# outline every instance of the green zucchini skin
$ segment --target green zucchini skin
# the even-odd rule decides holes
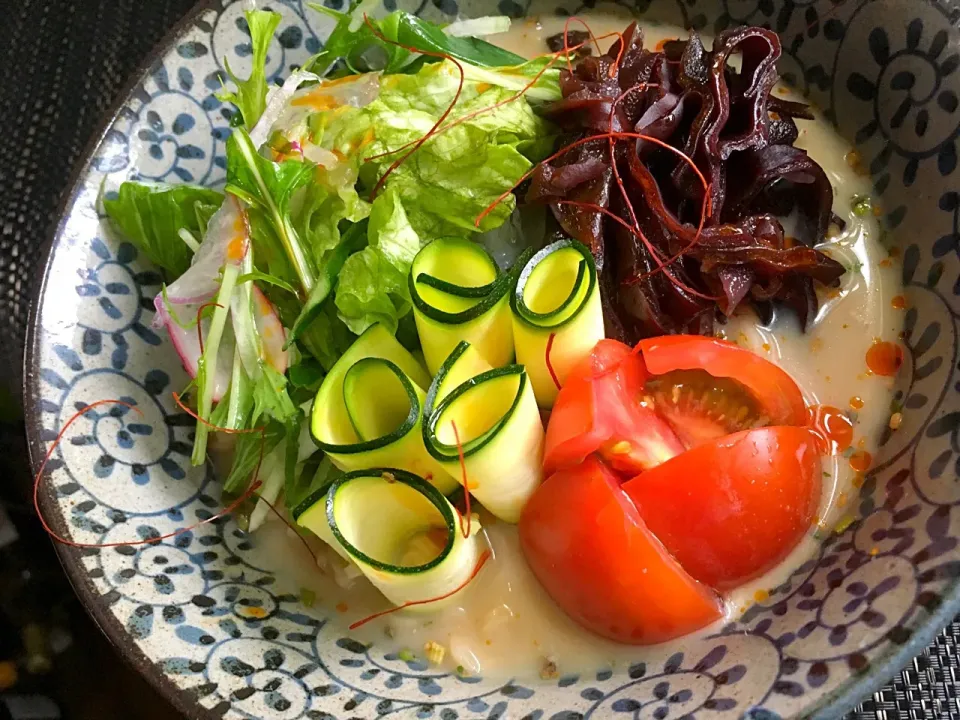
[[[474,530],[467,538],[461,533],[456,510],[442,493],[420,476],[398,468],[379,467],[349,472],[338,478],[328,487],[314,493],[293,510],[295,522],[316,534],[356,567],[395,605],[442,596],[463,585],[473,573],[480,556],[479,525],[474,523]],[[398,532],[397,543],[411,541],[411,531],[428,530],[442,527],[433,523],[434,513],[424,517],[422,528],[410,526],[411,498],[410,492],[426,501],[425,507],[437,512],[446,535],[446,543],[437,555],[424,562],[410,565],[396,563],[373,556],[369,550],[357,546],[355,537],[391,541],[391,532]],[[437,605],[431,602],[425,609],[435,610]],[[362,484],[358,492],[353,489],[358,483]]]
[[[514,281],[513,275],[501,273],[493,260],[481,245],[458,238],[440,238],[423,247],[414,260],[408,280],[414,315],[428,369],[434,375],[444,360],[460,340],[469,340],[493,367],[497,367],[512,362],[514,354],[508,295]],[[449,279],[449,275],[460,276],[460,281]],[[441,277],[436,273],[448,273],[448,277]]]
[[[326,453],[338,468],[346,472],[373,467],[397,467],[427,478],[444,493],[449,493],[457,487],[455,479],[432,458],[423,446],[420,428],[423,418],[422,408],[429,377],[415,358],[383,326],[375,325],[362,334],[331,369],[318,390],[311,412],[310,431],[315,444]],[[408,415],[394,431],[364,441],[356,431],[343,393],[346,375],[357,363],[375,359],[392,372],[401,383],[411,406]]]
[[[527,368],[539,407],[547,409],[552,408],[559,390],[557,382],[561,385],[573,368],[589,355],[596,343],[604,337],[603,317],[595,262],[590,249],[572,238],[564,238],[545,247],[531,257],[519,272],[511,296],[512,322],[517,361]],[[527,294],[549,293],[564,285],[564,279],[569,281],[570,289],[566,297],[548,311],[536,312],[529,307]],[[576,263],[576,273],[571,273],[571,263]],[[550,349],[548,367],[546,351],[549,343]]]

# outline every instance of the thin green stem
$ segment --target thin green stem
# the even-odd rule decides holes
[[[197,378],[199,391],[198,416],[205,420],[209,420],[213,402],[214,382],[220,345],[228,316],[232,296],[240,270],[239,265],[227,264],[224,268],[221,284],[216,299],[217,306],[212,316],[210,328],[205,341],[204,351],[200,359]],[[205,462],[209,428],[198,419],[192,457],[192,464],[198,466]]]

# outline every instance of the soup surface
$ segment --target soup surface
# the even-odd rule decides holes
[[[834,211],[847,225],[819,248],[854,271],[845,274],[840,289],[819,288],[820,308],[815,324],[804,334],[792,316],[781,313],[771,327],[763,327],[751,310],[743,310],[721,329],[721,335],[779,364],[798,382],[809,405],[831,406],[853,422],[853,443],[845,454],[823,459],[823,488],[819,513],[805,540],[772,572],[726,595],[726,620],[733,619],[760,600],[815,551],[818,538],[851,521],[858,491],[883,426],[897,421],[891,410],[892,378],[872,373],[867,360],[868,351],[879,341],[896,341],[902,325],[903,302],[894,268],[896,261],[881,245],[877,214],[866,199],[871,188],[852,149],[818,113],[815,121],[801,121],[797,146],[807,150],[826,172],[835,190]],[[461,672],[497,676],[565,673],[614,666],[636,658],[642,650],[606,641],[579,627],[555,606],[526,565],[515,529],[480,510],[481,525],[493,556],[473,582],[456,596],[456,601],[438,611],[396,613],[367,624],[354,633],[361,640],[392,644],[398,649],[422,657],[426,643],[439,643],[445,650],[443,665]],[[285,590],[304,593],[330,609],[346,625],[389,607],[385,600],[363,577],[350,578],[340,558],[320,541],[310,540],[323,565],[320,572],[285,525],[273,520],[256,533],[255,541],[264,566],[276,567]],[[546,52],[545,39],[563,30],[564,18],[530,18],[515,24],[509,32],[489,37],[489,41],[527,57]],[[583,16],[597,37],[623,29],[630,17],[612,13]],[[644,26],[646,44],[688,36],[681,28],[662,25]],[[800,100],[786,87],[777,87],[777,95]]]

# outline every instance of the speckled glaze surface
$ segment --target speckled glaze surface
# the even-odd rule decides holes
[[[719,634],[667,647],[637,650],[634,664],[550,681],[521,677],[508,682],[448,675],[349,638],[344,623],[279,588],[269,568],[253,564],[249,539],[229,520],[218,520],[171,539],[134,547],[61,550],[68,573],[94,616],[123,652],[188,716],[284,720],[391,716],[427,718],[716,718],[836,717],[906,664],[960,608],[960,482],[960,377],[957,342],[960,315],[960,197],[957,142],[960,131],[960,11],[927,0],[720,0],[639,0],[636,12],[710,32],[741,23],[766,25],[780,32],[785,50],[780,73],[807,92],[858,146],[871,172],[892,240],[900,246],[908,306],[904,339],[908,352],[896,394],[905,409],[902,428],[886,435],[858,502],[862,519],[825,541],[818,556]],[[221,7],[217,1],[200,7],[172,34],[110,120],[66,201],[35,306],[27,362],[26,404],[35,463],[76,409],[103,398],[119,398],[141,410],[101,405],[72,424],[48,465],[40,502],[57,530],[79,541],[100,543],[156,537],[211,516],[219,509],[219,487],[210,471],[189,466],[192,420],[176,408],[170,393],[186,383],[175,352],[149,325],[160,277],[132,246],[111,234],[97,211],[97,196],[128,178],[221,185],[230,111],[214,97],[226,59],[245,74],[250,48],[239,2]],[[330,25],[298,0],[270,3],[284,17],[270,51],[268,73],[281,76],[320,47]],[[409,4],[399,6],[435,19],[500,12],[513,16],[585,10],[584,6],[536,0],[440,0]],[[382,0],[391,11],[399,0]]]

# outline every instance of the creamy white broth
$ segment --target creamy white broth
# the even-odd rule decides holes
[[[782,312],[771,329],[762,327],[751,310],[742,312],[721,328],[725,337],[761,354],[787,370],[799,384],[808,403],[830,405],[846,411],[856,405],[854,447],[874,454],[880,430],[889,422],[893,379],[869,374],[864,355],[876,339],[897,341],[904,312],[891,304],[900,291],[894,264],[879,243],[880,230],[875,216],[855,217],[850,198],[871,193],[869,182],[852,167],[849,144],[817,113],[816,121],[798,121],[800,136],[798,142],[825,170],[835,189],[834,212],[849,221],[845,230],[822,247],[846,265],[860,264],[859,272],[845,274],[841,290],[820,289],[821,308],[813,327],[803,334],[792,316]],[[360,641],[378,641],[423,657],[426,642],[439,643],[447,650],[442,665],[472,674],[500,676],[574,672],[616,666],[635,658],[643,650],[606,641],[579,627],[555,606],[527,567],[519,548],[516,529],[482,513],[483,533],[494,555],[473,582],[438,610],[427,612],[398,612],[365,625],[353,633]],[[387,601],[362,577],[352,579],[340,558],[316,539],[308,540],[323,565],[318,569],[291,530],[274,519],[254,535],[259,565],[274,568],[284,589],[294,592],[305,590],[346,625],[389,607]],[[860,478],[844,457],[824,458],[823,494],[816,523],[802,543],[774,571],[726,595],[726,620],[739,614],[760,599],[816,551],[815,533],[829,533],[855,509]],[[487,39],[526,57],[545,52],[545,38],[563,30],[565,19],[552,17],[521,20],[508,32]],[[622,30],[632,18],[621,11],[583,16],[597,36]],[[647,45],[689,34],[675,26],[643,24]],[[777,87],[777,94],[799,100],[788,88]],[[671,644],[683,646],[683,638]]]

